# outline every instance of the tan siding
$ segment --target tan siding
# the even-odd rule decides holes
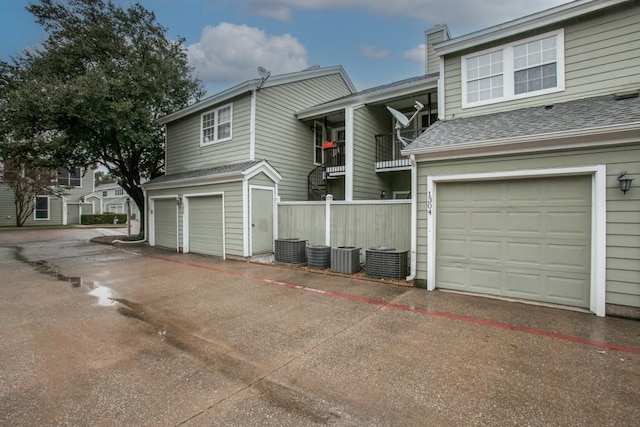
[[[640,306],[640,294],[635,284],[640,283],[640,215],[640,187],[633,186],[630,191],[623,195],[615,178],[620,171],[625,170],[633,176],[640,176],[640,144],[622,147],[612,148],[568,151],[560,153],[545,153],[503,157],[490,159],[478,159],[459,161],[447,161],[419,164],[418,179],[418,279],[426,279],[426,253],[427,225],[426,180],[427,175],[439,175],[455,173],[473,173],[576,166],[606,164],[607,170],[607,267],[606,271],[607,283],[606,302],[614,304]],[[609,285],[616,282],[615,286]]]
[[[425,41],[426,45],[426,56],[427,54],[426,63],[426,72],[427,74],[439,72],[439,57],[435,51],[433,44],[443,41],[443,30],[436,32],[431,34],[427,36]]]
[[[233,183],[207,185],[176,189],[152,190],[148,191],[148,197],[153,197],[165,195],[186,194],[200,194],[216,192],[224,192],[226,248],[226,255],[244,256],[243,212],[242,182],[235,182]],[[183,209],[181,206],[179,216],[179,239],[181,248],[183,245],[183,227],[182,223],[183,213]]]
[[[249,184],[252,185],[257,185],[269,187],[274,187],[274,182],[268,177],[264,174],[262,173],[258,175],[257,175],[249,180]]]
[[[353,175],[353,200],[359,200],[380,199],[380,192],[387,187],[376,173],[375,168],[376,144],[375,139],[375,135],[388,132],[389,124],[389,114],[384,115],[380,109],[363,107],[354,111],[354,152]]]
[[[202,111],[167,125],[167,174],[172,174],[228,164],[244,162],[249,160],[250,96],[246,94],[233,100],[232,136],[231,140],[200,147],[200,139],[201,113],[211,110],[210,109]],[[229,104],[226,102],[218,106]]]
[[[565,32],[565,91],[552,94],[499,103],[486,106],[465,109],[461,108],[461,92],[460,55],[452,55],[446,59],[446,83],[445,87],[446,105],[446,118],[485,114],[507,109],[512,109],[593,96],[631,89],[636,89],[640,83],[640,7],[637,2],[629,7],[618,9],[610,13],[603,12],[597,16],[575,22],[568,23],[564,26]],[[545,32],[554,28],[548,27],[540,32]]]
[[[295,117],[295,112],[351,93],[339,74],[315,78],[289,84],[266,88],[257,93],[256,142],[255,159],[265,159],[284,177],[279,184],[279,193],[282,200],[307,200],[307,176],[314,167],[313,162],[313,134],[308,124],[300,121]]]

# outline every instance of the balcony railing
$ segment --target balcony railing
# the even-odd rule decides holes
[[[345,142],[333,142],[332,145],[327,145],[330,143],[325,143],[324,147],[330,147],[328,148],[323,148],[324,154],[324,165],[328,174],[337,173],[345,171]]]
[[[391,133],[376,135],[376,170],[388,169],[405,168],[410,167],[409,158],[401,155],[400,151],[405,147],[397,136],[396,132]],[[401,136],[410,140],[417,138],[425,129],[408,129],[400,131]]]

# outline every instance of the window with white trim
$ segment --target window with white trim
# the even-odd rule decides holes
[[[65,168],[59,168],[57,172],[57,179],[58,185],[69,187],[82,187],[82,169],[79,167],[77,167],[71,172]]]
[[[228,104],[207,112],[201,115],[201,145],[206,145],[231,139],[232,135],[232,104]]]
[[[564,90],[564,33],[562,29],[480,52],[462,56],[461,60],[462,72],[462,107],[467,108],[555,92]]]
[[[116,188],[115,191],[115,195],[118,196],[124,195],[124,190],[121,188]]]
[[[327,139],[327,130],[325,126],[322,122],[316,121],[314,123],[314,164],[319,165],[323,164],[324,160],[324,155],[323,144]]]
[[[36,196],[35,204],[34,217],[35,220],[49,220],[49,196]]]

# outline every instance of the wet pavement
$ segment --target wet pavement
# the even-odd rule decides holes
[[[442,292],[434,292],[281,267],[179,254],[138,245],[108,246],[88,242],[105,233],[98,229],[0,231],[0,425],[23,426],[41,425],[284,426],[329,425],[344,426],[595,425],[636,426],[640,417],[640,322]]]

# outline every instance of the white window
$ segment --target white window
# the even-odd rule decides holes
[[[64,168],[59,168],[57,172],[57,179],[58,185],[69,187],[81,187],[82,185],[81,179],[82,175],[82,171],[80,167],[76,167],[72,172]]]
[[[556,31],[476,53],[462,56],[462,107],[466,108],[550,93],[564,90],[564,33],[562,29]]]
[[[323,144],[327,139],[327,130],[323,123],[316,121],[314,124],[314,164],[317,165],[323,164],[324,160],[324,155]]]
[[[115,190],[115,194],[116,196],[120,196],[124,194],[124,190],[121,188],[116,188]]]
[[[201,115],[201,145],[206,145],[231,139],[232,135],[232,104],[228,104],[213,110],[205,113]]]
[[[34,220],[49,220],[49,196],[36,196],[34,215]]]
[[[105,197],[107,197],[108,192],[106,191],[108,190],[103,190],[102,192],[102,196]]]

